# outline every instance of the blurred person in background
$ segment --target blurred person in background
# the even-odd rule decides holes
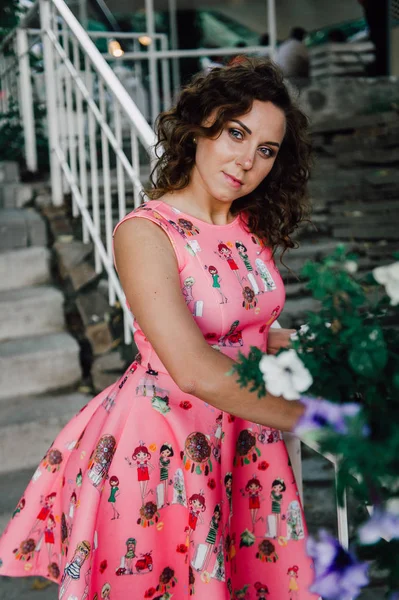
[[[275,60],[276,64],[280,67],[285,77],[290,79],[299,80],[309,79],[309,70],[310,62],[308,50],[303,42],[307,32],[301,27],[294,27],[291,31],[289,38],[280,45],[277,49]]]
[[[268,33],[265,33],[260,36],[259,41],[259,45],[264,47],[265,48],[258,52],[259,57],[260,56],[269,56],[269,49],[268,47],[270,43],[270,37]]]
[[[204,73],[208,73],[215,68],[219,68],[225,66],[224,63],[224,57],[220,55],[218,56],[206,57],[202,57],[200,61],[201,63],[202,69]]]
[[[389,76],[388,61],[388,31],[389,15],[388,0],[357,0],[362,5],[369,30],[369,36],[375,47],[375,61],[370,66],[369,71],[369,75],[374,76]]]
[[[230,66],[232,65],[236,65],[246,61],[246,55],[244,54],[236,54],[238,55],[233,55],[230,59],[227,64]],[[235,44],[236,49],[237,48],[243,48],[247,47],[247,43],[243,41],[240,41]]]
[[[328,36],[328,42],[331,43],[344,43],[348,40],[347,39],[344,32],[337,28],[329,31]]]

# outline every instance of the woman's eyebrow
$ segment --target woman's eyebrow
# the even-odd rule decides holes
[[[235,119],[232,119],[232,122],[234,122],[238,124],[250,135],[252,135],[252,131],[243,123],[239,120]],[[271,141],[267,141],[262,143],[274,146],[275,146],[278,148],[280,148],[280,144],[276,142]]]
[[[252,131],[243,123],[239,120],[235,119],[232,119],[232,121],[238,123],[250,136],[252,133]]]

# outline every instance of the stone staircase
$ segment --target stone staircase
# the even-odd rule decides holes
[[[286,285],[287,299],[280,321],[283,327],[297,327],[305,321],[307,311],[316,311],[319,303],[308,295],[305,281],[297,278],[304,263],[309,259],[317,261],[331,253],[338,243],[342,243],[359,256],[357,277],[364,275],[375,267],[393,262],[393,252],[399,251],[399,230],[398,221],[399,197],[399,114],[388,112],[344,118],[331,118],[313,125],[312,134],[315,163],[309,183],[309,190],[312,207],[311,224],[303,223],[295,235],[300,247],[286,253],[284,261],[290,270],[278,263]]]
[[[0,488],[4,493],[0,506],[0,532],[6,523],[13,507],[33,471],[60,429],[87,401],[87,396],[73,391],[81,378],[80,351],[78,343],[65,329],[63,293],[52,284],[51,269],[51,252],[48,247],[48,238],[46,224],[40,215],[32,208],[25,205],[32,200],[33,187],[20,183],[17,163],[3,162],[0,166]],[[7,482],[22,482],[19,486]]]

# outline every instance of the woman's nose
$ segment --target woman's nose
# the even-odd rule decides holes
[[[253,164],[253,160],[252,156],[247,153],[246,154],[237,158],[236,163],[237,165],[241,166],[244,170],[248,170],[252,168]]]

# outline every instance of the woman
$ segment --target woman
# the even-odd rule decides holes
[[[19,547],[40,508],[40,498],[56,493],[53,509],[56,519],[64,511],[78,475],[81,485],[77,486],[78,502],[68,546],[71,552],[84,539],[91,546],[90,556],[71,574],[67,565],[68,594],[81,599],[86,573],[91,569],[89,599],[100,595],[105,583],[112,586],[112,599],[157,597],[168,592],[177,600],[190,597],[189,576],[198,547],[206,553],[204,522],[209,522],[216,503],[230,508],[222,510],[214,547],[227,547],[223,540],[236,539],[235,568],[225,555],[225,578],[214,577],[216,556],[212,553],[205,571],[195,578],[195,596],[198,600],[235,598],[243,591],[254,598],[260,577],[274,600],[286,600],[286,572],[294,563],[299,566],[301,600],[315,599],[307,590],[312,581],[312,565],[305,552],[305,539],[283,543],[275,560],[263,560],[266,531],[267,509],[260,514],[266,526],[255,535],[248,530],[247,501],[240,492],[255,470],[262,489],[269,489],[277,477],[287,482],[280,513],[299,497],[283,440],[259,445],[256,434],[260,425],[290,432],[305,409],[299,402],[269,395],[260,400],[255,393],[240,387],[234,376],[226,376],[240,352],[248,352],[251,344],[271,353],[288,344],[290,331],[269,328],[278,317],[284,302],[283,284],[273,259],[274,250],[294,247],[290,235],[304,217],[304,199],[310,153],[306,118],[292,103],[278,71],[268,62],[254,60],[199,75],[182,92],[176,106],[158,118],[158,139],[164,150],[158,162],[153,189],[147,191],[151,201],[129,214],[116,228],[114,239],[116,266],[129,304],[135,317],[135,340],[141,354],[119,381],[92,400],[62,431],[53,444],[63,454],[60,470],[43,472],[25,491],[25,510],[12,521],[0,545],[1,575],[48,574],[44,557],[30,559],[28,566],[14,557],[13,549]],[[175,450],[168,466],[171,482],[178,478],[181,492],[169,505],[158,505],[156,477],[145,477],[145,495],[130,475],[127,458],[145,443],[146,456],[158,452],[167,438]],[[256,294],[256,302],[246,302],[247,286],[248,269],[234,244],[239,241],[251,266],[260,256],[272,275],[276,287],[267,294]],[[138,555],[152,554],[151,566],[139,577],[118,567],[127,536],[135,537]],[[104,435],[112,439],[112,458],[101,481],[93,482],[88,475],[88,460]],[[108,519],[106,479],[117,475],[124,493],[118,501],[119,519]],[[181,290],[188,277],[193,278],[204,309],[193,315]],[[228,302],[222,303],[208,271],[211,266],[218,270]],[[212,455],[212,437],[218,418],[222,429],[219,460]],[[168,399],[168,411],[154,410],[152,395]],[[61,555],[58,528],[55,533],[61,574],[65,572],[66,557]],[[226,504],[226,475],[232,478],[231,500]],[[151,389],[140,384],[151,365]],[[104,408],[104,398],[115,393],[113,407]],[[78,452],[71,448],[71,439],[80,440]],[[155,515],[151,528],[142,515]],[[201,505],[193,516],[194,498]],[[268,463],[267,471],[256,467]]]

